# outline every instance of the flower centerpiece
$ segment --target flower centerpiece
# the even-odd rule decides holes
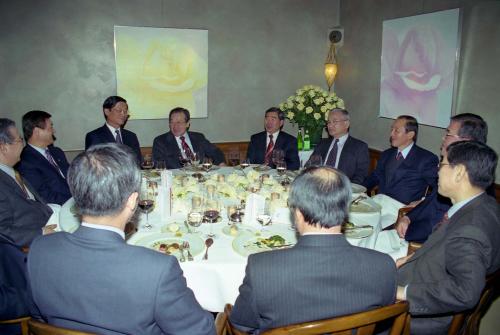
[[[287,101],[280,104],[279,107],[284,112],[287,119],[293,124],[298,124],[299,128],[303,128],[309,132],[310,139],[313,146],[317,144],[321,140],[323,129],[325,128],[329,110],[336,108],[344,108],[344,101],[333,92],[329,93],[318,86],[306,85],[296,91],[296,95],[289,96]]]

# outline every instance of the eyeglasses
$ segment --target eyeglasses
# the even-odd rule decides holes
[[[128,110],[122,109],[124,110],[116,109],[112,108],[111,111],[115,113],[127,115],[128,114]]]
[[[180,125],[184,125],[188,122],[169,122],[169,124],[175,126]]]
[[[327,124],[339,124],[337,123],[348,121],[347,119],[342,119],[344,120],[336,120],[328,121]]]
[[[18,139],[14,139],[11,143],[8,144],[24,143],[24,139],[20,137],[16,138]]]

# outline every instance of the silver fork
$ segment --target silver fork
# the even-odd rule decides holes
[[[181,255],[179,261],[181,262],[185,262],[186,260],[186,259],[184,255],[184,243],[180,245],[179,248]]]
[[[190,246],[188,241],[184,241],[182,245],[182,247],[186,250],[187,250],[188,257],[188,261],[193,261],[194,259],[191,253],[190,252]]]

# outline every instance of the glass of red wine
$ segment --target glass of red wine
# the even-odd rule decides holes
[[[142,212],[146,214],[146,223],[143,228],[149,229],[153,228],[149,221],[149,213],[153,211],[155,203],[155,191],[151,181],[143,178],[143,182],[141,186],[141,191],[139,197],[138,206]]]
[[[213,231],[213,225],[217,220],[221,211],[221,204],[219,200],[214,197],[209,197],[205,200],[204,211],[204,218],[210,225],[210,229],[208,235],[207,233],[207,237],[214,238],[216,237],[216,235]]]

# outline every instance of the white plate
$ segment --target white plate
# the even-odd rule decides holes
[[[370,227],[358,227],[350,228],[345,230],[344,235],[348,238],[358,239],[365,238],[369,236],[373,233],[373,227],[369,226]]]
[[[272,168],[266,165],[259,165],[255,167],[252,168],[256,171],[261,172],[272,170],[270,169]]]
[[[280,248],[271,248],[263,246],[259,246],[254,243],[262,239],[268,238],[274,235],[279,235],[285,239],[285,248],[295,245],[297,241],[294,233],[290,231],[285,231],[277,233],[276,232],[264,231],[257,237],[258,231],[254,234],[248,233],[243,233],[239,235],[234,239],[232,244],[233,248],[236,252],[242,256],[246,257],[251,254],[267,251],[279,249]]]
[[[355,183],[351,183],[352,193],[355,194],[366,193],[367,190],[366,187],[363,186]]]
[[[184,235],[181,237],[176,237],[171,234],[161,233],[153,234],[140,239],[132,244],[139,246],[141,246],[155,250],[159,252],[159,248],[160,244],[169,244],[176,243],[181,244],[185,241],[188,241],[190,245],[190,251],[193,256],[199,255],[203,252],[205,248],[204,241],[200,237],[193,235]],[[180,252],[181,251],[177,250],[173,252],[170,254],[180,259]]]
[[[350,213],[363,214],[371,214],[376,213],[381,211],[381,206],[369,198],[367,198],[360,201],[355,204],[351,204],[349,211]]]
[[[247,225],[236,224],[237,231],[236,234],[231,234],[230,228],[231,230],[231,225],[228,225],[223,228],[222,231],[225,235],[232,237],[235,237],[241,234],[242,233],[246,233],[255,234],[255,229]]]

